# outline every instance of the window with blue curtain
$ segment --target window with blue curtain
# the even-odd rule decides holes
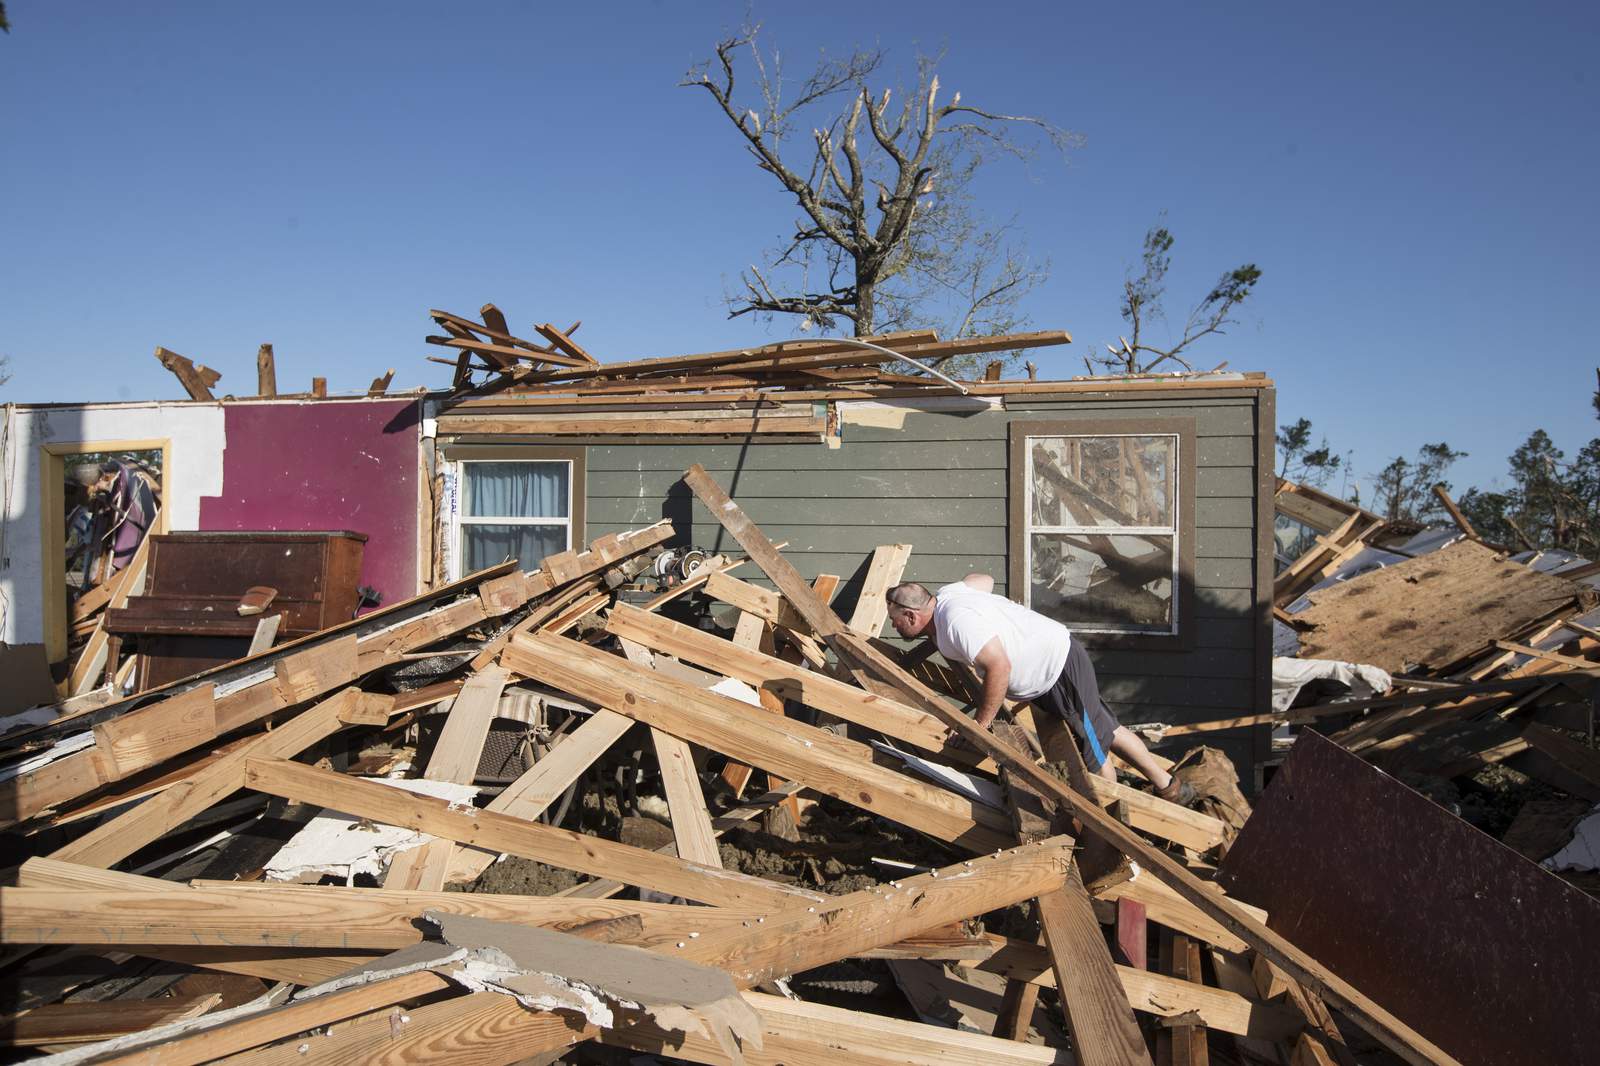
[[[461,466],[461,499],[458,519],[461,573],[468,573],[501,563],[507,557],[515,558],[523,569],[535,569],[543,558],[571,548],[571,462],[542,460],[538,461],[462,461]]]

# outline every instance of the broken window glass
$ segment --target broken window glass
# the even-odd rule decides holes
[[[1163,435],[1040,436],[1028,438],[1028,546],[1029,606],[1078,630],[1168,634],[1176,632],[1175,597],[1178,530],[1177,493],[1178,437]]]

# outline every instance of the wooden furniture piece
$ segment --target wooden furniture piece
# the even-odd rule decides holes
[[[152,536],[146,594],[130,599],[125,607],[108,610],[106,628],[118,636],[137,638],[140,647],[135,689],[144,691],[246,655],[261,617],[239,615],[237,605],[252,586],[270,586],[278,591],[267,613],[282,613],[277,640],[287,642],[350,619],[357,609],[359,580],[366,534],[348,531],[304,532],[228,531],[171,533]]]

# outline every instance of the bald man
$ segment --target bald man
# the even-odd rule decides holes
[[[1036,708],[1060,716],[1077,736],[1087,767],[1113,781],[1116,773],[1106,753],[1115,752],[1150,781],[1158,797],[1188,806],[1196,799],[1193,788],[1160,767],[1138,736],[1116,722],[1100,695],[1093,667],[1081,643],[1060,623],[993,593],[993,578],[974,573],[933,593],[919,583],[905,582],[893,587],[886,596],[891,624],[903,638],[931,637],[946,660],[970,664],[982,678],[982,692],[976,708],[976,724],[988,729],[1006,698],[1032,702]]]

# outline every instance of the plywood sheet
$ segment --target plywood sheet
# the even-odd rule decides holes
[[[1293,616],[1296,623],[1310,628],[1301,633],[1301,656],[1372,664],[1394,673],[1416,666],[1434,670],[1471,654],[1574,601],[1582,590],[1572,583],[1497,557],[1494,551],[1474,541],[1461,541],[1437,552],[1371,572],[1310,595],[1311,606]]]
[[[1222,863],[1219,880],[1230,893],[1270,911],[1268,925],[1460,1060],[1492,1066],[1593,1061],[1593,1035],[1600,1027],[1600,999],[1593,994],[1592,969],[1600,951],[1600,903],[1315,732],[1304,731]]]

